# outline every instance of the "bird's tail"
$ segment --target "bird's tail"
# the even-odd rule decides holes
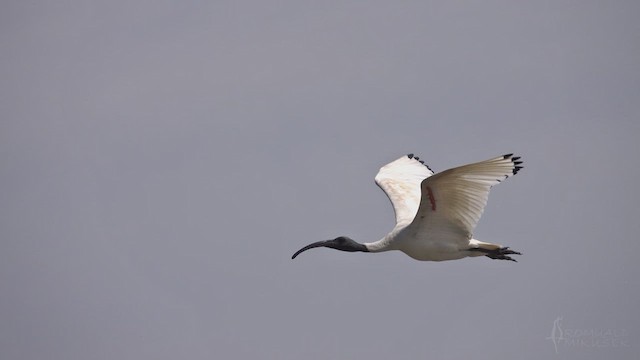
[[[486,256],[493,259],[517,261],[508,255],[521,255],[521,253],[510,249],[509,247],[504,247],[500,245],[491,243],[482,242],[475,239],[470,239],[470,247],[471,256]]]
[[[480,250],[478,256],[483,255],[482,252],[485,251],[494,251],[498,250],[503,247],[502,246],[498,244],[489,243],[480,241],[475,239],[471,239],[469,242],[471,249],[476,249]]]

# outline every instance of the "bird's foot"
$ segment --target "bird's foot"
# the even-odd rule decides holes
[[[496,250],[488,251],[487,252],[486,256],[492,259],[507,260],[508,260],[516,262],[518,261],[509,256],[507,255],[521,255],[521,253],[510,249],[509,247],[503,247]]]

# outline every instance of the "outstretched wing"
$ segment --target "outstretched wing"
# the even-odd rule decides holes
[[[432,175],[433,171],[418,158],[412,154],[408,154],[382,167],[379,171],[375,178],[376,184],[383,190],[390,200],[394,209],[396,220],[396,227],[400,225],[407,225],[412,222],[418,210],[420,204],[421,194],[420,184],[426,178]]]
[[[417,215],[411,226],[420,232],[439,234],[444,238],[471,238],[474,229],[482,214],[487,202],[490,188],[505,179],[517,173],[522,167],[520,157],[513,157],[513,153],[480,162],[454,168],[441,172],[422,181],[421,186],[421,199]]]

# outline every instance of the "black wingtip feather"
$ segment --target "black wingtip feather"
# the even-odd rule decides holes
[[[433,173],[433,171],[428,165],[424,163],[424,160],[420,160],[420,158],[419,157],[414,155],[413,153],[410,153],[406,156],[410,159],[414,159],[425,166]]]
[[[512,173],[514,175],[518,173],[520,169],[524,167],[520,165],[524,163],[520,159],[522,158],[519,156],[512,156],[515,154],[511,153],[510,154],[506,154],[502,156],[504,157],[502,158],[511,160],[511,161],[514,166]]]

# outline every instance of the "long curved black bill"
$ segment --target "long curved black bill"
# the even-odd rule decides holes
[[[292,259],[294,259],[301,253],[307,250],[318,247],[322,247],[325,246],[327,241],[317,241],[319,242],[315,242],[304,247],[299,250],[294,254],[293,253]]]

